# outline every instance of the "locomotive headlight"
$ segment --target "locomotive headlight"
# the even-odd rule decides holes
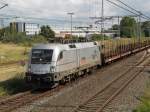
[[[50,72],[54,73],[56,69],[54,68],[56,67],[52,66],[51,65]]]

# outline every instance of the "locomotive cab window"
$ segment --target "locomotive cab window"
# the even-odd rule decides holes
[[[32,50],[32,54],[31,61],[32,64],[47,64],[51,63],[53,54],[53,50],[37,49],[33,49],[35,50]]]

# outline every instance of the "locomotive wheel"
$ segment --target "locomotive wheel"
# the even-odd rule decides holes
[[[59,84],[60,83],[55,83],[52,87],[52,88],[56,88]]]
[[[65,85],[66,83],[65,79],[64,78],[61,80],[60,81],[59,83],[62,85]]]

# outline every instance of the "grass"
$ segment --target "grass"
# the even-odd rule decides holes
[[[2,68],[1,66],[0,71],[0,82],[3,81],[7,80],[16,76],[16,74],[17,74],[21,73],[25,71],[25,67],[19,65],[15,65],[7,68],[7,66]]]
[[[26,47],[19,45],[8,43],[10,44],[5,44],[0,42],[0,64],[1,64],[17,61],[22,60],[26,60],[28,56],[28,53],[30,49],[29,47]]]
[[[150,102],[146,100],[143,100],[144,104],[139,107],[138,108],[138,109],[132,111],[135,112],[150,112]]]
[[[136,107],[138,108],[132,111],[135,112],[150,112],[150,83],[148,83],[147,87],[148,85],[148,87],[145,92],[143,96],[142,97],[138,99],[141,103],[142,104],[138,106],[140,107]]]
[[[150,112],[150,96],[146,96],[148,97],[143,97],[140,99],[142,103],[137,109],[133,110],[133,112]],[[149,92],[150,92],[150,91],[149,90]]]
[[[24,80],[24,74],[23,74],[25,71],[25,67],[22,66],[18,64],[14,64],[16,65],[6,66],[8,65],[2,66],[0,68],[0,97],[14,94],[25,91],[30,88],[26,86],[26,84]],[[30,49],[30,47],[25,47],[23,46],[10,43],[6,44],[0,42],[0,65],[4,65],[2,64],[18,61],[23,60],[27,60],[28,58],[28,53]]]
[[[30,86],[29,88],[25,82],[24,78],[24,74],[22,73],[19,74],[16,74],[16,76],[8,80],[0,82],[0,97],[7,95],[11,95],[26,91],[30,89]]]
[[[23,92],[29,89],[29,88],[25,82],[24,77],[25,67],[18,65],[13,65],[15,66],[11,66],[7,68],[7,66],[2,68],[1,66],[0,71],[0,97],[12,95],[18,93]]]

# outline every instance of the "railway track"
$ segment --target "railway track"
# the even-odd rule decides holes
[[[48,91],[41,93],[43,92],[35,93],[33,91],[33,93],[29,91],[26,92],[13,97],[7,98],[9,99],[4,99],[1,101],[0,102],[0,112],[9,112],[14,110],[20,107],[33,102],[34,101],[47,96],[50,96],[63,89],[63,86],[59,86],[59,87],[52,90]],[[101,72],[105,71],[105,69],[109,66],[107,66],[103,68],[102,67]],[[80,81],[80,78],[77,80]],[[68,84],[64,86],[70,85]]]
[[[76,108],[74,112],[103,112],[104,108],[107,107],[108,104],[117,96],[131,83],[134,79],[142,73],[145,68],[145,67],[147,64],[143,66],[139,67],[138,66],[144,61],[148,58],[147,57],[146,58],[144,54],[144,57],[135,65],[137,66],[133,66],[131,67],[110,83],[106,86],[100,91],[91,98],[89,99],[84,103]]]
[[[59,89],[57,89],[57,88],[51,91],[49,91],[42,93],[35,94],[29,91],[26,92],[15,96],[11,97],[7,99],[2,99],[4,100],[0,101],[0,112],[2,111],[3,112],[11,112],[9,111],[14,110],[24,105],[32,102],[45,96],[45,95],[47,96],[51,96],[52,93],[53,95],[53,93],[61,90],[62,89],[64,88],[62,86],[60,90],[60,86],[59,88],[58,86]],[[103,68],[102,67],[101,72],[105,71],[108,66],[107,66]],[[80,80],[79,78],[78,82]],[[112,66],[111,64],[110,66]]]
[[[30,103],[41,98],[54,95],[57,91],[58,92],[64,88],[64,86],[59,86],[56,88],[48,91],[40,92],[34,92],[28,91],[22,94],[12,98],[6,99],[2,101],[0,101],[0,112],[9,112],[14,110],[20,107]],[[110,83],[109,85],[113,84],[114,83]],[[130,72],[132,70],[131,68]],[[143,61],[142,59],[141,61]],[[114,81],[115,83],[115,80]]]
[[[26,91],[28,92],[22,93],[22,94],[12,98],[8,99],[6,99],[0,102],[0,112],[9,112],[14,110],[22,106],[32,102],[38,99],[48,96],[52,96],[52,95],[56,93],[54,92],[59,92],[63,86],[60,86],[56,88],[51,90],[46,91],[42,90],[44,91],[38,91],[36,92],[35,90],[31,91]]]

